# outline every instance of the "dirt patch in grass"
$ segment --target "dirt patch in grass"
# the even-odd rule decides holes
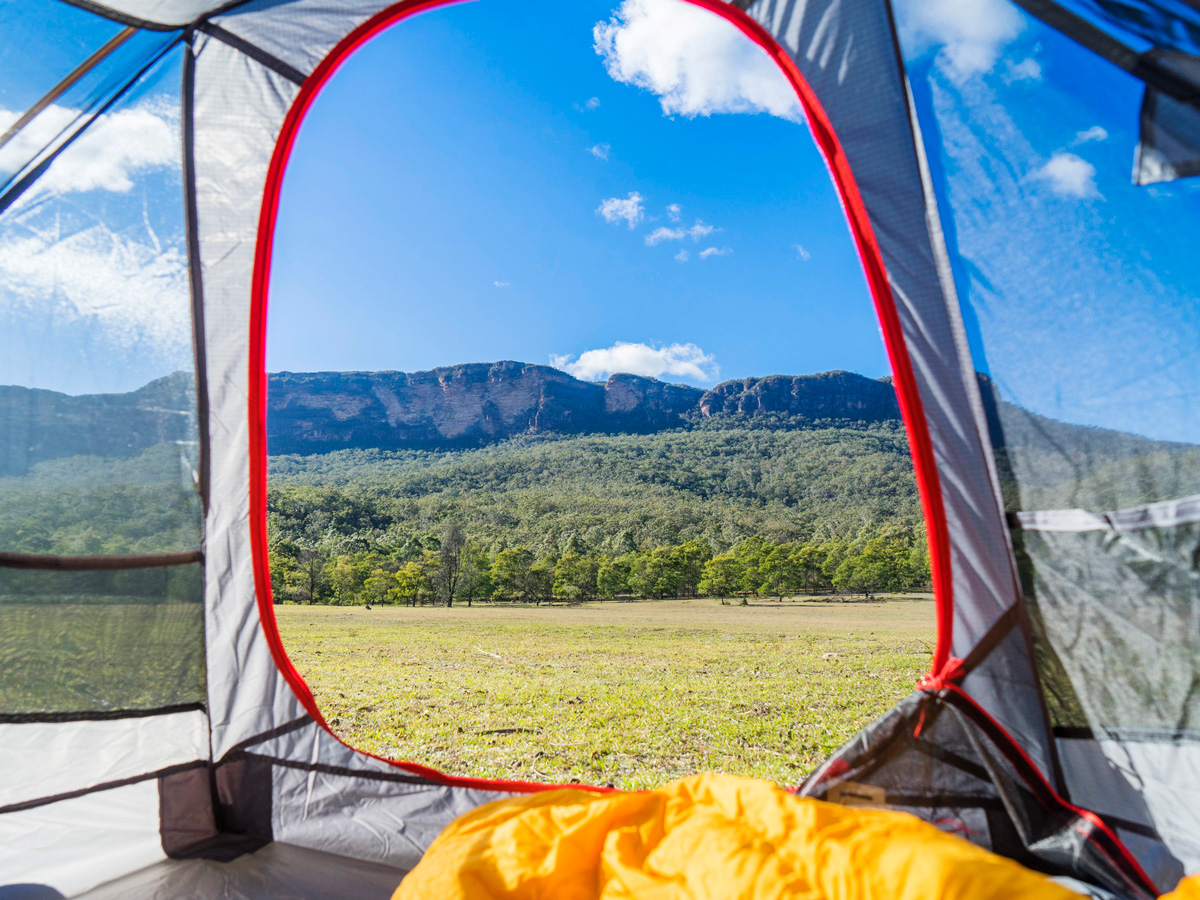
[[[722,771],[796,784],[828,754],[909,692],[928,664],[934,636],[933,603],[908,599],[867,604],[759,601],[743,608],[705,599],[585,604],[573,607],[364,608],[280,606],[276,611],[285,644],[333,728],[350,744],[382,756],[419,762],[456,775],[552,782],[576,781],[632,789],[655,786],[696,771]]]

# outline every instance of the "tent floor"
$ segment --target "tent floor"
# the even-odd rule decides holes
[[[375,863],[370,863],[281,843],[271,843],[254,852],[228,862],[204,860],[166,860],[77,896],[76,900],[389,900],[406,871]]]

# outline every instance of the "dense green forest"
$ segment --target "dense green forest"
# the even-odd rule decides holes
[[[898,424],[836,425],[758,416],[649,435],[525,436],[482,449],[447,452],[340,451],[314,456],[273,457],[268,510],[275,598],[295,602],[471,602],[481,599],[539,601],[555,598],[782,595],[803,591],[874,591],[924,588],[928,582],[927,550],[905,437]]]

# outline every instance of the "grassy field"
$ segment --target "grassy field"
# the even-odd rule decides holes
[[[205,695],[203,607],[198,603],[117,602],[122,598],[108,598],[109,602],[71,603],[60,597],[35,598],[21,597],[24,602],[10,603],[0,594],[0,711],[7,713],[93,711],[126,708],[151,708],[165,705],[203,702]]]
[[[415,761],[458,775],[552,782],[576,781],[634,789],[654,786],[696,771],[723,771],[796,784],[830,752],[906,694],[927,667],[934,636],[934,604],[920,598],[865,604],[797,600],[724,607],[712,599],[583,604],[575,607],[373,608],[279,606],[276,611],[288,653],[310,684],[330,724],[347,742],[376,754]]]

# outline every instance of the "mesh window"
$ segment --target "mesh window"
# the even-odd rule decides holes
[[[1018,543],[1026,594],[1035,609],[1039,631],[1040,665],[1053,724],[1069,733],[1088,730],[1131,736],[1146,732],[1200,737],[1200,525],[1190,524],[1177,527],[1131,531],[1023,532]]]
[[[1200,493],[1200,269],[1194,261],[1195,224],[1200,217],[1200,184],[1186,180],[1142,188],[1131,181],[1144,88],[1142,83],[1005,3],[1005,34],[991,57],[972,55],[954,38],[939,44],[909,21],[905,33],[913,91],[940,202],[974,362],[981,376],[1009,509],[1115,509]]]
[[[147,709],[201,702],[205,699],[202,566],[196,564],[174,567],[105,572],[61,572],[0,569],[0,716]]]
[[[900,23],[918,117],[924,135],[958,290],[1010,520],[1026,525],[1014,530],[1014,542],[1054,725],[1062,729],[1127,729],[1189,734],[1194,727],[1197,679],[1197,526],[1162,520],[1131,528],[1123,526],[1143,507],[1200,495],[1200,267],[1195,262],[1196,223],[1200,218],[1200,183],[1188,179],[1141,187],[1132,181],[1145,85],[1007,2],[996,8],[995,29],[986,47],[939,30],[911,7]]]
[[[199,441],[182,200],[179,108],[180,58],[176,51],[139,77],[143,61],[117,55],[101,74],[119,91],[121,78],[135,80],[114,105],[70,144],[25,192],[4,195],[0,217],[0,553],[106,557],[79,570],[0,567],[0,718],[93,714],[203,703],[205,697],[203,575],[201,563],[129,569],[131,554],[196,551],[201,544],[201,503],[196,489]],[[66,122],[86,120],[97,83],[83,83],[44,111]],[[24,155],[35,161],[60,144],[62,132],[43,128],[37,118],[19,132]],[[36,94],[36,79],[15,82]]]
[[[39,181],[0,217],[0,550],[44,554],[93,555],[189,550],[199,547],[200,504],[195,485],[198,462],[198,437],[182,202],[177,57],[160,64],[62,154]]]
[[[161,56],[178,35],[174,32],[136,31],[63,3],[45,4],[0,3],[0,29],[6,38],[5,52],[0,61],[0,164],[0,192],[9,189],[70,138],[143,69]],[[103,164],[103,158],[93,157],[93,162]]]

